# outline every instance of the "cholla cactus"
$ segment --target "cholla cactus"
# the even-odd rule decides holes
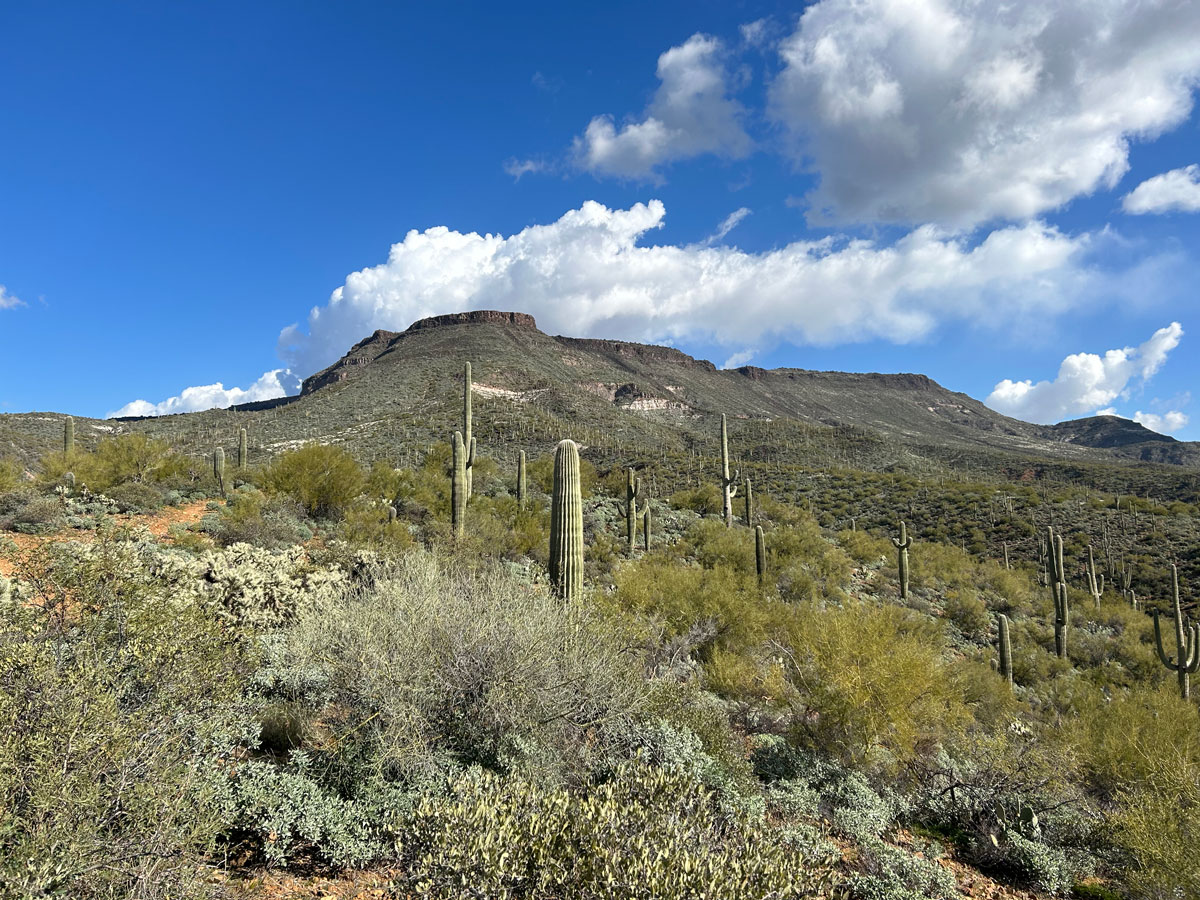
[[[898,566],[900,593],[901,599],[907,599],[909,592],[909,562],[908,551],[911,547],[913,541],[907,534],[905,522],[901,521],[899,525],[900,537],[891,539],[898,552]]]
[[[733,519],[732,502],[737,492],[736,482],[741,472],[739,471],[730,476],[727,421],[726,415],[722,413],[721,421],[722,488],[723,498],[723,515],[726,526],[731,528]]]
[[[1173,600],[1173,614],[1175,629],[1176,654],[1173,658],[1168,656],[1164,649],[1160,626],[1158,609],[1153,612],[1154,634],[1157,653],[1162,663],[1169,669],[1176,672],[1182,700],[1190,699],[1189,674],[1194,673],[1200,668],[1200,622],[1189,625],[1184,621],[1180,603],[1177,567],[1172,564]]]
[[[583,524],[580,467],[578,446],[570,439],[559,442],[556,449],[554,463],[550,531],[550,551],[549,566],[551,582],[558,594],[569,602],[582,596],[583,572]]]
[[[1009,619],[1006,615],[1000,614],[998,618],[998,641],[999,669],[1000,673],[1006,680],[1011,688],[1013,684],[1013,678]]]

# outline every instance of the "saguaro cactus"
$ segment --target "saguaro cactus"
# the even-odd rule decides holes
[[[520,450],[518,456],[517,479],[517,494],[518,508],[524,510],[526,505],[527,497],[526,456],[525,450]]]
[[[1089,591],[1094,598],[1096,607],[1099,608],[1104,589],[1105,577],[1103,573],[1097,575],[1092,548],[1089,544],[1088,551],[1088,561],[1086,573]]]
[[[723,498],[723,515],[726,526],[731,528],[733,515],[732,508],[732,501],[737,492],[736,482],[741,472],[735,472],[731,478],[730,474],[727,421],[726,415],[722,413],[721,421],[722,488]]]
[[[753,492],[751,479],[747,477],[744,481],[745,522],[748,527],[753,527]]]
[[[580,597],[582,593],[583,557],[583,525],[580,468],[578,448],[574,441],[567,439],[557,445],[555,453],[551,509],[549,566],[551,582],[559,596],[569,601]]]
[[[467,361],[464,365],[463,443],[467,453],[465,464],[465,495],[468,500],[473,492],[473,465],[475,449],[475,440],[472,433],[472,402],[473,384],[471,363]]]
[[[222,496],[226,496],[225,469],[225,454],[223,448],[219,447],[214,450],[213,459],[213,470]]]
[[[643,551],[648,553],[650,551],[652,526],[652,516],[648,503],[644,510],[643,519]]]
[[[1055,609],[1054,629],[1055,637],[1055,651],[1058,658],[1066,659],[1067,633],[1069,626],[1069,608],[1063,552],[1063,541],[1061,535],[1056,535],[1052,526],[1047,526],[1047,578],[1051,591]]]
[[[248,447],[247,432],[245,427],[240,427],[239,432],[238,457],[238,466],[239,470],[243,470],[247,468],[248,464]]]
[[[468,457],[461,431],[455,431],[452,442],[451,506],[451,519],[453,535],[459,539],[464,535],[466,507],[468,495],[467,483],[468,473],[467,463]]]
[[[909,563],[908,552],[912,544],[912,539],[908,536],[905,521],[900,521],[899,525],[900,537],[890,539],[898,552],[898,569],[901,599],[907,599],[909,592]]]
[[[627,470],[626,503],[621,510],[626,519],[627,536],[627,555],[632,556],[635,548],[637,523],[639,512],[637,500],[641,492],[641,480],[635,476],[634,470],[631,468]]]
[[[1163,664],[1169,669],[1176,672],[1182,700],[1190,699],[1189,674],[1194,673],[1200,668],[1200,623],[1185,624],[1180,603],[1177,568],[1172,564],[1173,600],[1173,614],[1175,629],[1176,654],[1173,658],[1168,656],[1164,649],[1159,620],[1159,610],[1154,610],[1153,617],[1155,642],[1158,655]]]
[[[1013,679],[1009,620],[1006,615],[1000,614],[998,618],[998,637],[999,669],[1000,673],[1007,681],[1011,688],[1013,684]]]
[[[70,456],[75,451],[75,434],[73,417],[69,415],[64,419],[64,454]]]
[[[765,536],[761,526],[755,526],[755,553],[756,571],[758,582],[760,587],[764,586],[766,578],[766,559]]]

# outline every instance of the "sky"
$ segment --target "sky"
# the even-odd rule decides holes
[[[0,413],[47,410],[90,416],[173,413],[283,395],[377,328],[401,330],[420,317],[475,308],[532,312],[544,332],[670,344],[720,365],[922,373],[1020,419],[1049,423],[1105,411],[1186,440],[1200,440],[1200,319],[1193,315],[1200,272],[1200,4],[1189,0],[1006,0],[821,0],[815,3],[726,2],[458,4],[259,2],[97,4],[11,0],[0,12]]]

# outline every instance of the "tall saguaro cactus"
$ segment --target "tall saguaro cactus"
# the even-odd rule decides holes
[[[1056,656],[1065,660],[1067,654],[1067,633],[1069,626],[1069,605],[1066,582],[1062,536],[1055,533],[1053,526],[1047,526],[1047,578],[1051,590],[1055,611],[1054,627]]]
[[[1089,544],[1088,551],[1088,563],[1086,573],[1089,591],[1095,600],[1097,610],[1100,606],[1101,598],[1103,594],[1105,582],[1105,576],[1103,573],[1097,574],[1092,548]]]
[[[75,433],[73,417],[69,415],[64,419],[64,454],[68,456],[73,455],[75,448]]]
[[[731,478],[729,460],[727,418],[723,413],[721,419],[721,446],[722,468],[723,516],[727,527],[731,527],[733,518],[732,501],[737,492],[736,482],[741,472],[735,472]]]
[[[238,466],[239,470],[243,470],[247,468],[248,464],[248,446],[247,431],[245,427],[240,427],[239,432],[238,457]]]
[[[1176,654],[1173,658],[1168,656],[1163,646],[1158,609],[1153,612],[1154,632],[1156,649],[1161,662],[1169,669],[1176,672],[1182,699],[1186,700],[1190,698],[1189,674],[1195,673],[1200,667],[1200,623],[1185,624],[1180,603],[1177,566],[1172,565],[1173,601],[1173,614],[1175,629]]]
[[[473,486],[473,465],[475,449],[475,439],[472,432],[472,404],[473,384],[471,363],[467,361],[464,365],[463,440],[464,447],[467,451],[465,466],[465,495],[468,500],[472,494]]]
[[[755,552],[756,572],[758,581],[760,588],[764,586],[766,579],[766,569],[767,565],[766,560],[765,535],[761,526],[755,526]]]
[[[519,509],[523,511],[526,505],[527,495],[526,454],[524,450],[520,450],[518,456],[517,479],[517,500]]]
[[[551,582],[559,596],[569,601],[576,599],[582,595],[583,553],[583,524],[580,467],[578,448],[574,441],[565,438],[558,444],[555,452],[551,509],[549,566]]]
[[[901,599],[907,599],[909,592],[909,561],[908,552],[912,545],[912,539],[908,536],[905,521],[900,521],[899,526],[900,533],[899,538],[892,537],[892,542],[898,553],[898,570]]]
[[[747,477],[744,481],[744,490],[745,522],[748,527],[753,527],[753,491],[751,479]]]
[[[1002,614],[998,616],[998,635],[999,667],[1000,674],[1005,678],[1011,688],[1013,684],[1013,679],[1010,632],[1010,624],[1007,616]]]
[[[641,493],[642,484],[640,478],[635,476],[634,469],[627,469],[626,501],[624,506],[621,510],[626,519],[627,539],[627,555],[632,556],[635,550],[637,522],[639,516],[638,499]]]
[[[214,450],[213,459],[213,470],[222,496],[226,496],[225,467],[225,454],[223,448],[218,447]]]
[[[461,432],[455,431],[452,442],[451,505],[451,519],[453,535],[459,539],[464,535],[466,507],[468,496],[467,480],[468,476],[468,455]]]
[[[643,518],[643,551],[647,553],[650,551],[652,530],[652,516],[649,505],[647,504],[644,511]]]

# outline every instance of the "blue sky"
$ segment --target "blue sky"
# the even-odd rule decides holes
[[[1018,417],[1047,422],[1108,410],[1198,440],[1195,289],[1200,268],[1200,120],[1194,107],[1200,67],[1200,4],[1097,2],[983,4],[934,0],[824,1],[816,4],[724,3],[459,5],[360,3],[7,3],[0,6],[0,341],[0,411],[52,410],[82,414],[198,408],[279,394],[377,327],[401,329],[420,316],[469,308],[526,309],[550,332],[667,342],[720,363],[872,371],[919,371]]]

